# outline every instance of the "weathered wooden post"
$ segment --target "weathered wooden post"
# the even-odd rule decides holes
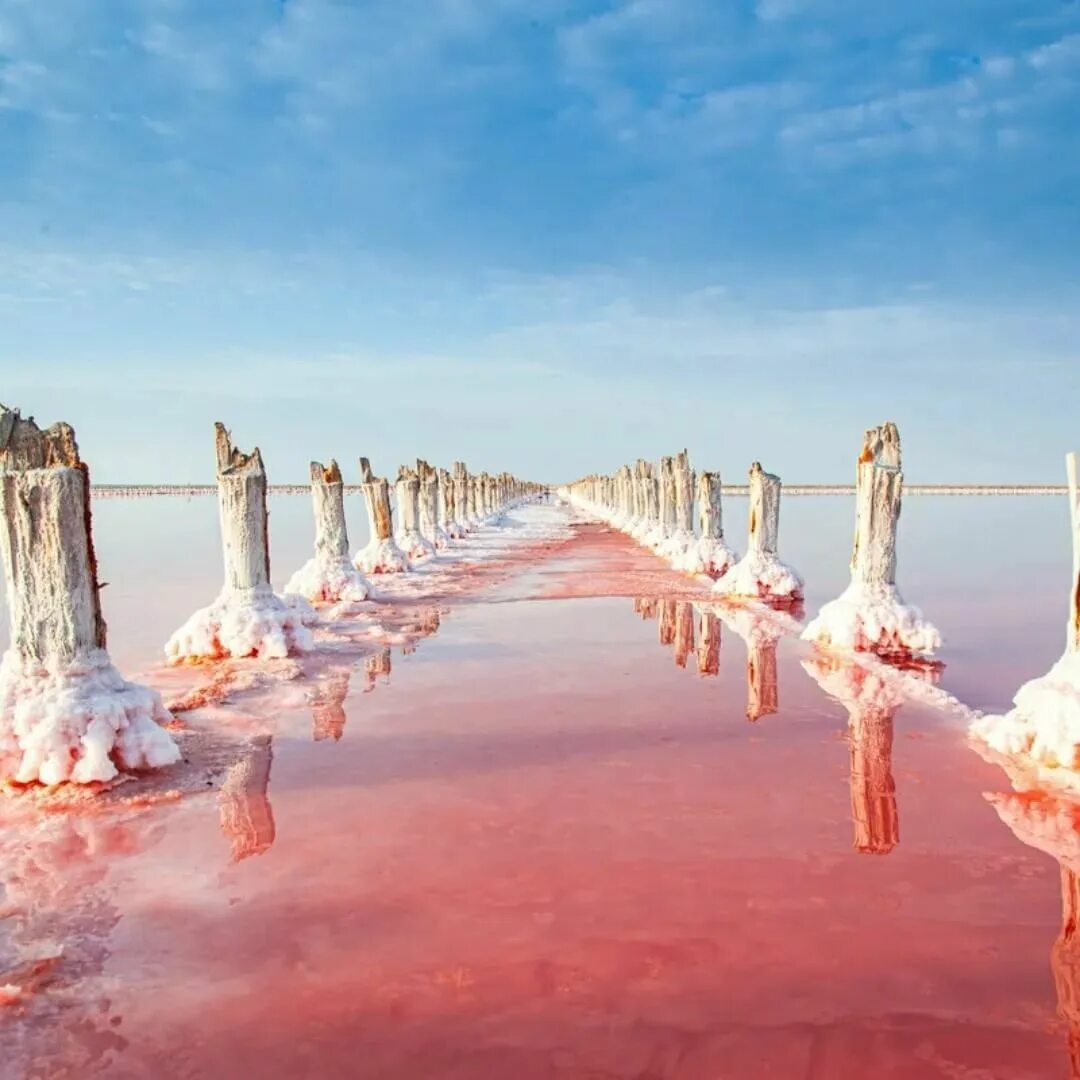
[[[433,556],[435,552],[434,545],[422,535],[419,525],[420,503],[420,481],[416,472],[405,465],[400,467],[395,487],[395,499],[398,512],[398,528],[395,539],[410,561],[414,562]]]
[[[109,659],[91,526],[89,470],[80,457],[73,428],[61,423],[43,431],[16,410],[0,405],[0,545],[8,600],[10,643],[0,662],[0,778],[23,784],[91,783],[112,781],[120,769],[157,768],[175,763],[181,754],[163,725],[172,719],[156,691],[125,681]]]
[[[696,545],[694,533],[694,475],[688,452],[685,448],[673,461],[672,468],[670,506],[671,519],[669,536],[660,548],[659,554],[670,561],[675,568],[681,568]]]
[[[931,654],[942,644],[938,630],[923,619],[920,610],[904,602],[895,585],[897,524],[900,516],[903,480],[900,441],[895,423],[867,430],[857,464],[856,491],[856,532],[851,564],[851,583],[840,597],[826,604],[805,631],[803,637],[825,648],[874,652],[884,655],[908,656],[916,654]]]
[[[1025,683],[1014,696],[1014,708],[1004,716],[990,715],[976,718],[969,727],[972,736],[1002,754],[1024,756],[1051,777],[1064,777],[1056,782],[1075,788],[1078,782],[1068,772],[1080,770],[1080,478],[1076,453],[1070,453],[1066,460],[1073,555],[1068,601],[1069,613],[1064,654],[1045,675]]]
[[[315,556],[291,577],[284,590],[286,594],[295,594],[313,602],[359,602],[369,598],[370,588],[365,578],[352,564],[344,507],[342,475],[336,461],[332,460],[327,468],[319,462],[310,462],[310,472],[315,528]]]
[[[656,524],[656,487],[651,462],[639,459],[636,470],[641,510],[639,519],[629,534],[640,543],[645,544],[648,536],[653,532]]]
[[[459,491],[458,483],[448,470],[442,469],[439,473],[440,511],[442,527],[450,540],[460,540],[465,538],[467,532],[465,526],[461,520],[461,511],[457,502]]]
[[[715,583],[714,593],[733,598],[755,598],[778,604],[792,603],[802,598],[803,582],[796,572],[780,560],[777,554],[781,482],[779,477],[764,471],[756,461],[751,467],[749,475],[750,502],[749,513],[749,537],[747,554]]]
[[[233,657],[283,658],[312,648],[312,637],[307,627],[318,619],[305,599],[296,595],[281,598],[272,591],[270,576],[266,474],[258,447],[248,455],[234,447],[227,429],[219,422],[215,427],[219,513],[223,548],[225,579],[223,590],[211,605],[196,612],[168,641],[164,652],[171,663]]]
[[[661,457],[658,487],[658,518],[654,528],[644,542],[659,554],[675,532],[676,508],[676,489],[674,459],[668,456]]]
[[[727,544],[724,538],[722,514],[722,485],[719,473],[705,472],[699,474],[697,481],[697,503],[699,518],[700,536],[688,549],[685,556],[675,568],[691,574],[707,574],[713,577],[721,577],[737,560],[737,555]]]
[[[855,662],[819,654],[812,659],[803,662],[803,667],[828,695],[841,703],[849,714],[850,773],[849,780],[855,846],[858,851],[870,854],[888,854],[899,842],[898,810],[892,768],[893,719],[903,701],[903,695],[880,673]]]
[[[459,461],[454,463],[453,470],[454,496],[455,501],[456,519],[466,534],[472,531],[475,527],[469,504],[469,493],[471,488],[465,463]]]
[[[388,480],[374,476],[369,460],[364,456],[360,460],[361,481],[369,520],[370,539],[367,546],[355,555],[354,566],[368,574],[389,574],[409,571],[409,565],[407,557],[394,540]]]
[[[435,550],[444,549],[449,546],[449,537],[440,522],[440,497],[437,471],[427,462],[422,459],[417,459],[417,471],[420,486],[419,495],[419,530],[421,534]]]
[[[276,827],[268,792],[273,753],[271,735],[261,735],[252,738],[250,752],[228,770],[219,793],[220,820],[222,832],[231,842],[233,863],[263,853],[271,847],[276,837]]]

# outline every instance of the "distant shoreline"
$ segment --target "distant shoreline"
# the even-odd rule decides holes
[[[904,493],[910,495],[1049,495],[1054,496],[1067,494],[1067,486],[1063,484],[925,484],[910,483],[904,485]],[[181,496],[192,497],[214,495],[217,490],[216,485],[191,485],[175,484],[153,485],[122,485],[92,484],[92,495],[97,498],[147,497],[154,496]],[[797,496],[826,495],[854,495],[854,485],[842,484],[784,484],[783,494]],[[269,485],[271,495],[301,495],[310,493],[310,485],[302,484]],[[748,485],[724,485],[723,493],[734,496],[747,496]],[[363,490],[360,484],[345,484],[344,489],[347,494],[359,494]]]

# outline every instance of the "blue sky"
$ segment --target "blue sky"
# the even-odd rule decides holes
[[[242,445],[261,444],[273,480],[302,480],[309,457],[370,455],[383,472],[417,455],[555,480],[688,446],[698,463],[738,477],[755,457],[791,481],[847,479],[863,428],[891,417],[901,425],[911,480],[1058,480],[1063,452],[1080,442],[1080,0],[383,0],[0,0],[0,398],[44,420],[69,419],[99,481],[206,480],[212,471],[211,421],[225,419]]]

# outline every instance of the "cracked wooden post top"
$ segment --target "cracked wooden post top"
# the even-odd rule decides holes
[[[101,612],[97,563],[92,536],[89,470],[80,457],[73,427],[62,422],[42,431],[32,418],[23,418],[19,410],[0,405],[0,546],[8,588],[12,646],[23,658],[70,660],[79,655],[106,646],[106,626]]]

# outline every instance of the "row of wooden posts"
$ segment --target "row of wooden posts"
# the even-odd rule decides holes
[[[73,429],[63,422],[45,430],[17,411],[0,405],[0,546],[7,589],[11,639],[0,666],[0,777],[25,782],[99,781],[111,779],[122,768],[152,767],[175,762],[179,752],[162,725],[170,719],[157,692],[123,679],[109,661],[91,519],[89,471],[79,452]],[[371,527],[371,541],[351,561],[340,471],[336,464],[310,466],[315,526],[315,556],[279,597],[271,588],[266,474],[260,451],[238,451],[223,424],[215,428],[218,495],[224,562],[224,585],[216,601],[193,615],[165,647],[171,662],[235,657],[282,657],[311,647],[310,627],[318,618],[310,603],[377,598],[363,574],[404,573],[487,522],[495,521],[506,509],[545,490],[508,473],[471,475],[462,462],[449,474],[422,462],[402,469],[396,483],[398,526],[396,537],[387,481],[374,475],[366,459],[360,459],[364,493]]]
[[[803,599],[804,583],[799,574],[780,560],[778,552],[782,480],[755,462],[749,470],[749,529],[747,554],[739,560],[724,536],[721,475],[713,470],[695,475],[686,450],[677,455],[662,458],[657,469],[641,459],[634,466],[624,465],[613,475],[592,475],[564,489],[571,500],[623,530],[668,559],[677,570],[714,577],[712,589],[718,595],[737,600],[759,600],[774,606],[795,606]],[[903,483],[899,432],[894,422],[866,430],[856,462],[855,539],[850,565],[852,583],[842,596],[824,607],[804,635],[825,645],[887,654],[932,654],[940,644],[940,636],[915,607],[905,604],[896,588],[896,547]],[[696,502],[698,529],[694,528]]]

